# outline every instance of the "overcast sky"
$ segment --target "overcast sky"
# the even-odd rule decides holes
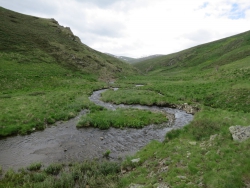
[[[200,44],[212,41],[250,30],[250,0],[0,0],[0,6],[22,13],[47,18],[55,18],[61,25],[70,27],[74,34],[80,37],[83,43],[99,51],[111,53],[115,55],[122,55],[132,57],[139,57],[157,54],[167,54],[175,52]]]

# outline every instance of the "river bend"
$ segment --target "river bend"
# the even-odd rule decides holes
[[[104,152],[110,149],[110,160],[117,160],[123,158],[127,155],[133,154],[152,140],[163,141],[166,133],[174,128],[180,128],[187,124],[193,119],[193,115],[187,113],[181,110],[154,106],[151,107],[139,105],[116,105],[104,102],[100,100],[101,94],[104,90],[94,91],[89,98],[94,103],[103,107],[114,110],[117,108],[133,108],[153,110],[158,110],[175,115],[175,120],[171,123],[165,123],[158,125],[149,125],[141,129],[126,128],[122,129],[111,128],[107,130],[101,130],[97,128],[85,128],[77,129],[76,124],[81,116],[88,112],[85,110],[81,111],[78,116],[66,122],[58,122],[54,125],[42,131],[35,132],[29,135],[9,137],[5,139],[0,140],[0,164],[4,170],[11,168],[16,169],[27,166],[31,163],[36,162],[40,162],[46,165],[56,162],[66,162],[81,161],[89,159],[102,158]]]

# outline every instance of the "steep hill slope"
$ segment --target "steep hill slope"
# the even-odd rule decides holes
[[[145,73],[153,71],[160,72],[164,72],[170,70],[178,70],[184,68],[197,68],[201,70],[212,68],[218,68],[223,65],[231,63],[245,58],[250,55],[250,31],[230,37],[209,43],[201,45],[179,52],[159,57],[134,64],[134,66],[141,70],[141,71]]]
[[[46,19],[20,14],[0,7],[0,39],[1,43],[0,48],[1,53],[9,54],[13,58],[19,63],[37,63],[42,62],[53,63],[51,62],[57,63],[73,70],[80,70],[86,73],[95,73],[100,74],[106,69],[111,75],[116,76],[123,74],[129,74],[134,73],[134,69],[127,64],[100,52],[96,51],[81,43],[80,39],[72,33],[69,27],[60,26],[55,19]]]

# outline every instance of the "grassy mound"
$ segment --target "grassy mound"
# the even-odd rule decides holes
[[[157,124],[168,121],[167,120],[166,116],[162,113],[158,113],[145,110],[131,109],[118,109],[114,111],[109,110],[99,111],[93,112],[95,113],[90,113],[85,116],[82,117],[78,123],[77,127],[86,127],[90,126],[97,127],[101,129],[107,129],[110,127],[121,128],[125,127],[136,128],[141,128],[147,125],[152,124]]]

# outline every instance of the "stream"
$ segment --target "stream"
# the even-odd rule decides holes
[[[52,163],[59,162],[69,162],[82,161],[90,159],[98,159],[102,158],[105,151],[110,150],[110,160],[119,160],[124,158],[125,156],[134,154],[152,140],[163,141],[167,132],[174,128],[180,128],[187,124],[193,119],[193,115],[187,113],[181,110],[154,106],[151,107],[139,105],[115,105],[110,103],[106,103],[100,100],[102,94],[106,89],[96,91],[88,98],[93,102],[108,109],[114,110],[117,108],[134,108],[161,111],[174,115],[175,119],[172,123],[168,122],[158,125],[148,125],[141,129],[128,128],[122,129],[111,128],[107,130],[101,130],[97,128],[85,128],[77,129],[76,124],[81,116],[87,113],[87,110],[82,110],[78,116],[66,122],[59,121],[53,126],[49,127],[42,131],[35,132],[29,135],[10,137],[0,140],[0,164],[3,170],[10,168],[16,170],[23,167],[29,166],[30,163],[36,162],[40,162],[46,166]]]

